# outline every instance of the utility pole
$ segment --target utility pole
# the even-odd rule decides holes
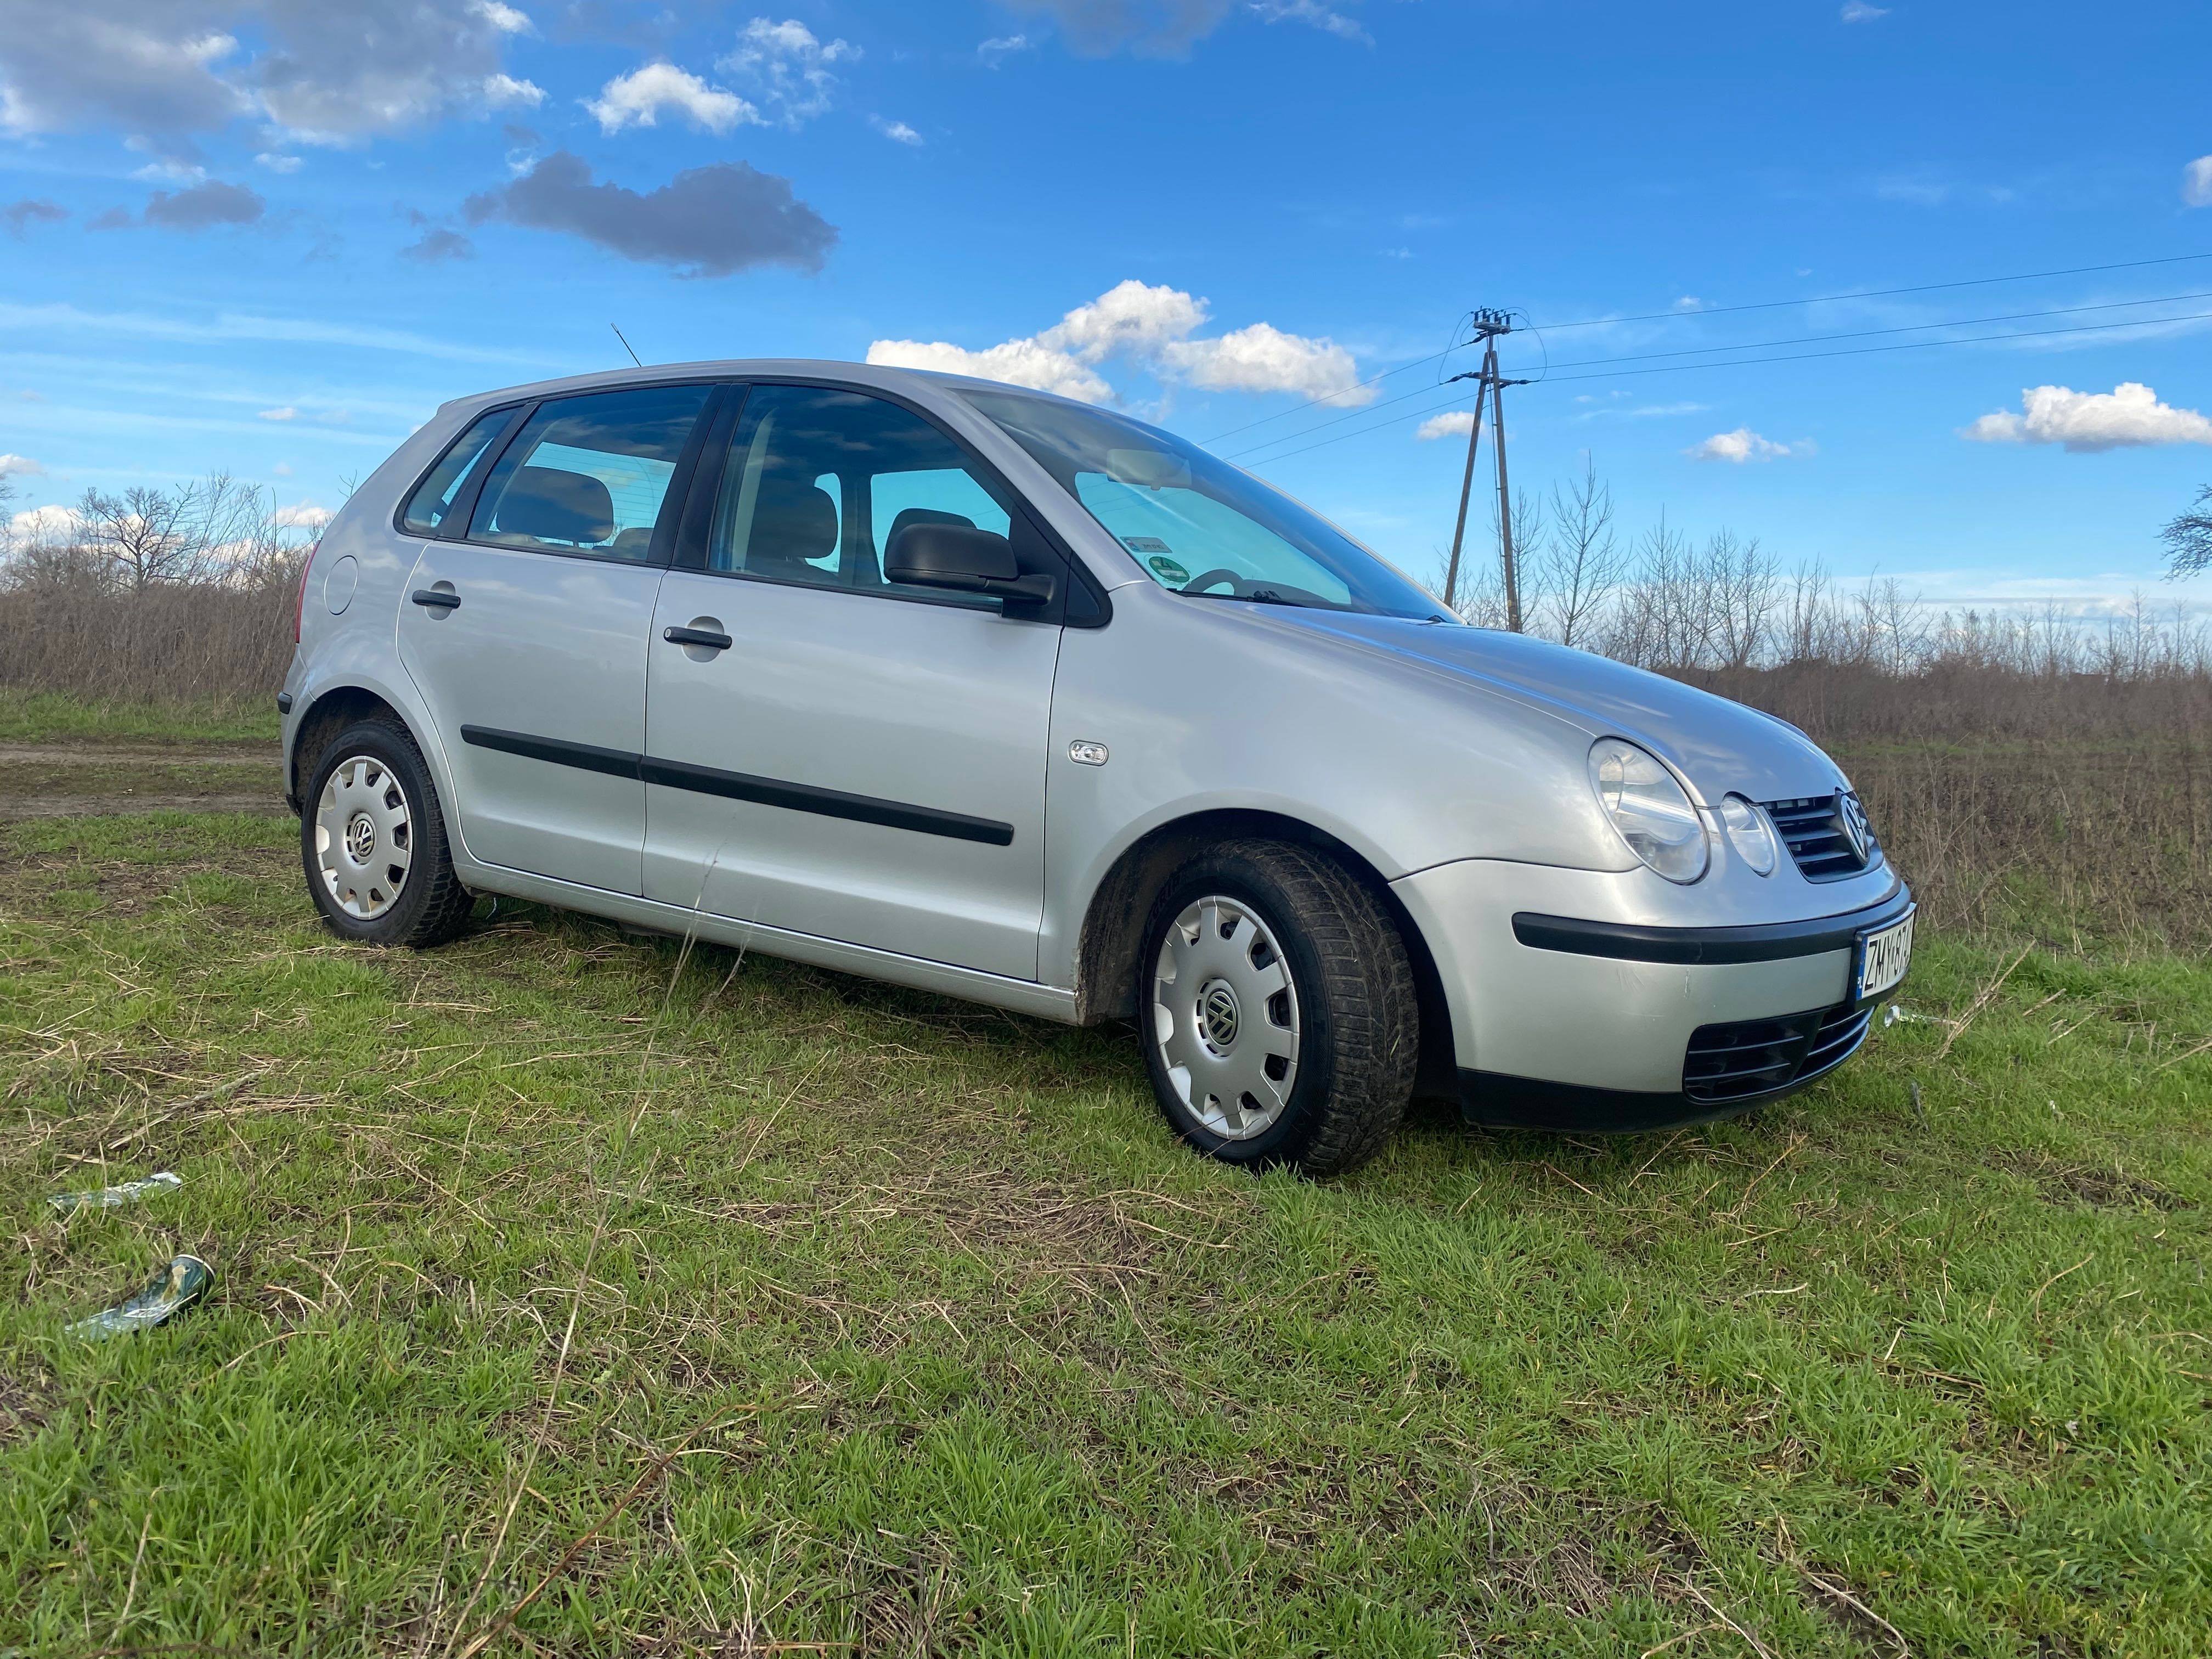
[[[1503,379],[1499,370],[1496,344],[1498,337],[1512,331],[1508,313],[1484,307],[1473,313],[1473,332],[1484,343],[1485,353],[1480,368],[1450,378],[1452,381],[1473,380],[1478,383],[1462,492],[1443,594],[1447,607],[1455,607],[1465,526],[1486,400],[1489,403],[1495,438],[1499,513],[1500,554],[1509,631],[1522,631],[1516,551],[1513,544],[1507,477],[1502,394],[1504,386],[1528,384],[1527,380]]]

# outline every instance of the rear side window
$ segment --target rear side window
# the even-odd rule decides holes
[[[471,524],[470,538],[509,546],[643,562],[650,557],[653,536],[678,460],[711,392],[707,386],[637,388],[549,401],[538,408],[505,453],[485,487]]]
[[[507,422],[514,410],[508,409],[485,414],[469,425],[455,441],[410,497],[401,520],[406,530],[422,535],[435,534],[452,509],[456,495],[472,466]]]

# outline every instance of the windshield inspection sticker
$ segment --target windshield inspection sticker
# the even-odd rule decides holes
[[[1164,580],[1176,583],[1188,582],[1191,574],[1187,568],[1173,558],[1163,556],[1154,556],[1147,561],[1150,568]]]

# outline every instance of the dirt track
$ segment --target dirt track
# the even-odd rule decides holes
[[[173,745],[70,742],[52,744],[0,744],[0,821],[103,814],[143,814],[162,811],[283,813],[277,757],[270,744]]]

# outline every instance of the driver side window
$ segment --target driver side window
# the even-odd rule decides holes
[[[989,487],[969,469],[961,447],[926,421],[885,399],[830,388],[759,385],[750,389],[721,477],[708,544],[708,568],[788,582],[924,597],[938,602],[989,604],[885,580],[882,556],[898,530],[916,522],[963,524],[1009,535],[1012,518]]]

